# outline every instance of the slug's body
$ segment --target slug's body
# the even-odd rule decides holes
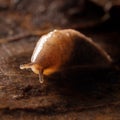
[[[43,75],[49,75],[58,71],[59,70],[70,67],[78,65],[93,65],[102,64],[100,65],[106,64],[110,64],[112,61],[109,55],[101,48],[89,38],[84,35],[81,33],[71,29],[67,29],[63,30],[55,30],[51,32],[46,35],[42,36],[38,42],[34,50],[33,54],[31,58],[31,63],[22,65],[19,67],[22,69],[27,68],[31,68],[34,73],[39,74],[40,81],[42,82],[43,78]]]

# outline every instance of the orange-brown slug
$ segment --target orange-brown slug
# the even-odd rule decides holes
[[[39,74],[39,79],[42,84],[43,81],[43,76],[45,75],[49,75],[63,69],[78,65],[104,65],[109,64],[113,61],[112,60],[108,54],[97,44],[88,37],[87,37],[83,34],[75,30],[71,29],[65,29],[61,30],[54,30],[51,32],[47,34],[42,36],[38,41],[31,58],[31,63],[25,64],[20,66],[20,69],[24,69],[31,68],[34,73]]]

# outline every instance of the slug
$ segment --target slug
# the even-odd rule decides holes
[[[105,50],[104,50],[90,38],[85,36],[85,35],[75,30],[71,29],[65,29],[61,30],[54,30],[45,35],[42,36],[38,41],[35,48],[31,58],[31,63],[20,65],[20,69],[26,69],[31,68],[34,73],[39,74],[39,79],[40,83],[43,83],[44,79],[44,75],[48,76],[49,75],[54,73],[60,70],[74,66],[78,66],[89,65],[102,65],[111,64],[112,60]]]

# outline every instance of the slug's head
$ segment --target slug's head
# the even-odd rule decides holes
[[[30,63],[26,64],[20,65],[20,69],[31,69],[35,74],[39,74],[39,79],[40,83],[43,83],[44,79],[43,81],[43,70],[41,66],[40,68],[40,65],[36,63]]]

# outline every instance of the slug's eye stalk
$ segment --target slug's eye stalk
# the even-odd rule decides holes
[[[20,65],[20,69],[27,69],[31,68],[32,64],[30,63],[26,64],[24,64]]]

